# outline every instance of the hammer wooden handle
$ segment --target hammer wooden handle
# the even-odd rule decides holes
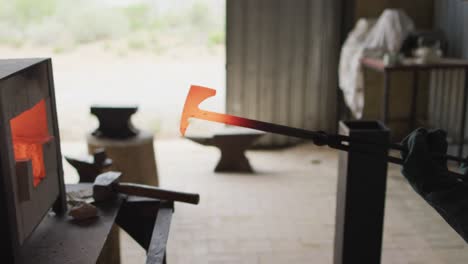
[[[115,191],[125,194],[138,196],[152,198],[182,202],[193,204],[199,204],[199,194],[179,192],[161,189],[153,186],[139,184],[129,183],[118,183],[113,187]]]

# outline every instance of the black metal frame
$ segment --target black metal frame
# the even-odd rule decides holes
[[[124,230],[141,246],[147,251],[147,264],[162,264],[166,263],[166,248],[172,216],[174,209],[174,203],[170,201],[161,201],[153,199],[130,196],[122,205],[116,219],[116,223]]]
[[[384,92],[382,108],[382,119],[385,125],[390,121],[389,114],[389,104],[391,84],[391,72],[404,71],[411,72],[413,75],[412,89],[411,104],[411,113],[409,121],[409,125],[411,129],[416,128],[417,122],[417,99],[419,91],[420,75],[420,71],[429,71],[435,69],[456,69],[463,70],[465,78],[462,100],[462,111],[460,121],[460,128],[458,142],[458,157],[463,159],[466,127],[466,115],[468,99],[468,66],[464,64],[431,65],[427,65],[418,67],[418,66],[402,68],[396,67],[383,67],[383,69],[378,69],[364,65],[366,69],[370,69],[379,72],[383,72],[383,84]]]

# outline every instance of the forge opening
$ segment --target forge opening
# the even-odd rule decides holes
[[[48,130],[46,103],[45,99],[42,99],[39,103],[10,120],[10,124],[15,158],[16,161],[25,160],[31,160],[33,172],[33,183],[35,188],[46,176],[46,173],[43,150],[43,145],[52,139]]]

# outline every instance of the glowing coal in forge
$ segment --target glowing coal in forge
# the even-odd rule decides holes
[[[27,160],[31,160],[32,164],[34,181],[33,182],[35,188],[46,175],[46,170],[44,160],[43,145],[53,138],[49,135],[47,119],[46,103],[44,99],[30,109],[27,110],[10,120],[11,131],[13,142],[15,161]]]

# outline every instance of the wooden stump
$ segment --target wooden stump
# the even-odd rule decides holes
[[[114,139],[99,138],[89,134],[87,138],[88,146],[88,151],[91,155],[97,148],[104,148],[107,154],[107,156],[113,160],[113,164],[109,169],[122,172],[121,182],[130,182],[158,186],[159,184],[157,173],[157,169],[153,144],[153,137],[151,134],[144,132],[140,132],[139,134],[132,138],[120,140]]]
[[[97,148],[104,148],[108,157],[112,159],[113,163],[109,169],[122,172],[122,176],[120,181],[138,183],[156,186],[159,185],[155,155],[153,144],[153,136],[148,133],[140,131],[136,136],[126,139],[117,139],[99,138],[90,134],[87,137],[88,147],[88,151],[91,155]],[[102,252],[98,262],[100,264],[111,264],[120,263],[120,254],[119,231],[117,226],[114,226],[112,231],[107,240],[105,248]]]

